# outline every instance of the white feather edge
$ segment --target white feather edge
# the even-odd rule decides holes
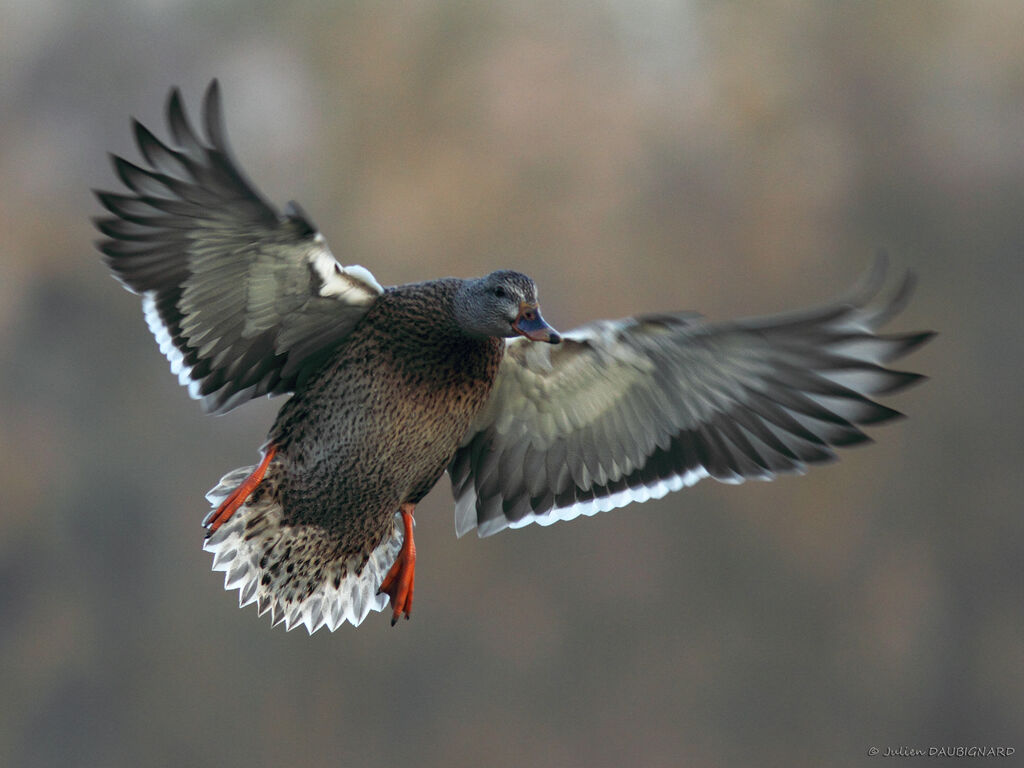
[[[174,344],[169,330],[160,317],[156,307],[156,291],[146,291],[142,297],[142,307],[146,324],[156,340],[162,354],[169,360],[172,374],[176,375],[180,385],[186,388],[191,398],[198,400],[203,398],[200,389],[202,382],[191,378],[192,367],[185,364],[183,354]]]
[[[303,625],[311,635],[324,626],[333,632],[346,622],[358,627],[371,611],[383,611],[389,602],[388,595],[378,595],[377,590],[400,551],[403,539],[400,517],[396,512],[392,535],[374,550],[359,575],[354,575],[355,563],[349,562],[347,572],[336,589],[333,585],[333,571],[328,570],[319,588],[303,600],[290,605],[280,605],[265,594],[261,594],[260,581],[262,570],[258,564],[263,552],[259,546],[262,536],[246,540],[246,523],[251,516],[266,510],[264,505],[242,505],[203,545],[204,550],[213,554],[213,570],[225,572],[225,590],[239,589],[239,607],[258,602],[261,615],[270,611],[274,625],[283,622],[287,631]],[[215,509],[252,472],[254,467],[239,468],[224,476],[218,485],[207,493],[207,499]],[[340,571],[344,563],[339,562],[334,567]]]
[[[641,503],[662,498],[668,494],[693,485],[710,475],[702,466],[679,475],[675,475],[657,482],[623,490],[609,495],[562,507],[555,507],[543,514],[529,514],[516,521],[510,521],[503,517],[487,521],[481,525],[477,525],[476,508],[477,497],[475,489],[471,485],[456,502],[455,519],[456,534],[458,538],[476,527],[480,538],[489,536],[507,528],[518,529],[534,523],[545,526],[624,507],[631,503]]]

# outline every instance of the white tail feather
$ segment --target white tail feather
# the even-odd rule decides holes
[[[213,553],[213,570],[225,572],[225,589],[238,589],[241,608],[256,601],[260,616],[269,611],[275,625],[282,622],[288,631],[303,624],[310,634],[325,626],[333,632],[346,621],[357,627],[372,610],[381,611],[388,605],[388,595],[377,595],[377,590],[397,557],[403,538],[400,514],[396,514],[391,533],[372,553],[360,571],[357,557],[342,561],[323,553],[330,548],[322,530],[314,526],[291,526],[282,524],[281,506],[268,494],[262,498],[246,501],[203,545],[204,550]],[[251,474],[253,466],[229,472],[206,496],[214,509]]]

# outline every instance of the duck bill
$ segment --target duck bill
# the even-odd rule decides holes
[[[519,334],[532,341],[545,342],[552,344],[557,344],[561,342],[561,335],[546,322],[541,315],[538,305],[523,303],[517,318],[512,324],[512,328]]]

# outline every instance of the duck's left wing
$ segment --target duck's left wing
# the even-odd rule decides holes
[[[808,465],[834,459],[833,449],[869,440],[857,426],[883,423],[901,414],[870,399],[904,388],[923,377],[884,366],[930,339],[930,332],[880,336],[875,330],[904,307],[913,287],[909,275],[882,307],[866,307],[883,282],[886,262],[881,258],[864,286],[844,300],[818,310],[717,325],[707,324],[694,315],[677,314],[595,322],[569,333],[559,347],[517,339],[509,344],[492,396],[448,467],[456,500],[456,531],[459,536],[476,527],[480,536],[535,522],[544,525],[656,498],[708,477],[732,483],[804,471]]]

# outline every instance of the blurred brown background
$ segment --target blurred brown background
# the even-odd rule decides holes
[[[89,2],[2,0],[0,21],[0,766],[158,766],[243,765],[576,766],[862,765],[870,746],[1011,745],[1024,754],[1024,522],[1021,481],[1024,199],[1024,3],[1004,2],[588,2]],[[516,267],[538,278],[546,317],[559,328],[646,310],[693,308],[718,319],[817,304],[857,279],[880,246],[921,276],[918,296],[893,329],[937,328],[943,335],[905,364],[933,380],[887,401],[912,418],[873,432],[879,443],[805,477],[729,488],[709,481],[660,501],[570,523],[456,541],[448,481],[442,481],[418,512],[419,575],[414,619],[393,629],[376,613],[357,630],[285,633],[225,592],[201,547],[204,494],[226,470],[252,463],[279,402],[260,401],[220,419],[205,417],[168,372],[132,298],[107,275],[93,247],[91,187],[114,187],[106,150],[135,156],[127,118],[133,113],[161,134],[166,89],[180,84],[194,115],[207,81],[221,77],[229,131],[244,167],[273,201],[300,200],[343,262],[366,264],[383,284]]]

